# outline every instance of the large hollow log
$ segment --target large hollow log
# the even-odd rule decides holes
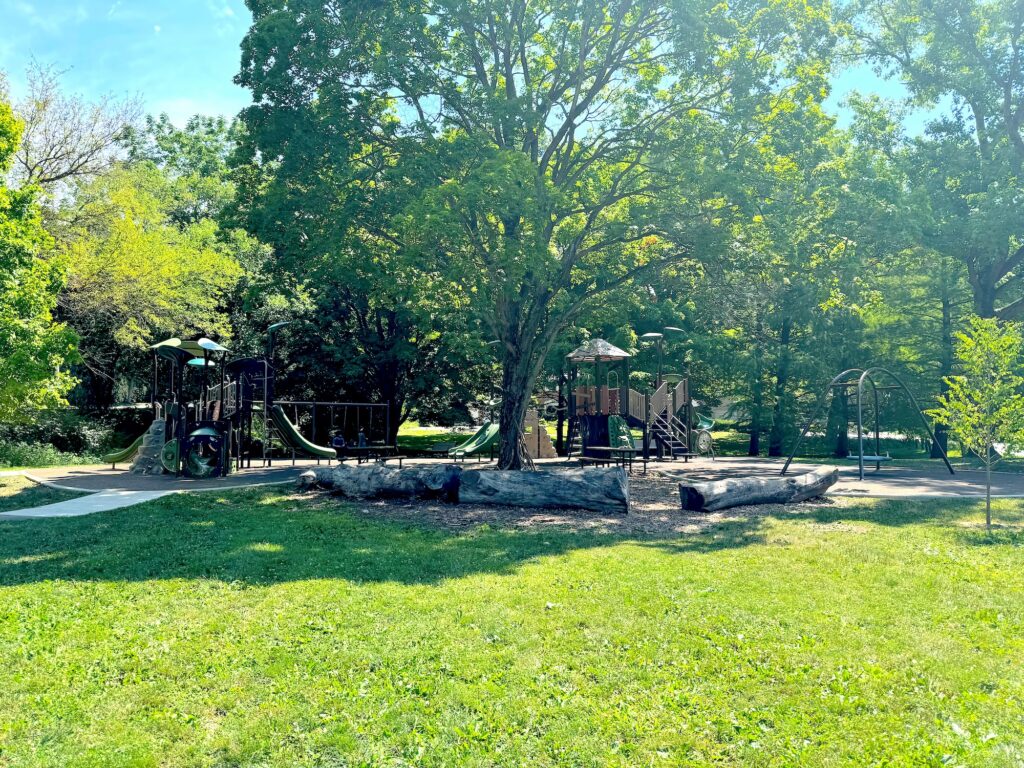
[[[523,507],[581,509],[605,513],[626,514],[629,510],[629,495],[628,476],[622,467],[610,468],[585,468],[550,471],[523,472],[519,471],[467,471],[462,474],[458,496],[461,503],[509,505]]]
[[[682,506],[687,511],[716,511],[732,507],[747,505],[777,503],[781,504],[798,502],[822,495],[838,481],[838,469],[833,467],[817,469],[799,476],[758,478],[738,478],[709,482],[687,484],[682,482],[679,487]]]
[[[397,468],[379,464],[368,464],[359,466],[340,465],[332,467],[317,467],[304,473],[299,479],[299,486],[305,488],[320,487],[337,494],[355,498],[403,498],[442,499],[454,502],[458,500],[459,477],[462,473],[461,467],[449,464]]]

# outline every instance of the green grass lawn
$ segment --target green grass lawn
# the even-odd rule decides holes
[[[1024,517],[1019,503],[998,501],[996,518],[1007,525],[989,538],[979,526],[980,506],[948,502],[906,503],[852,501],[721,523],[702,534],[648,540],[563,528],[440,530],[378,520],[330,499],[287,497],[279,488],[170,497],[127,510],[71,519],[0,523],[0,766],[797,766],[1020,766],[1024,758]]]
[[[0,476],[0,513],[68,500],[83,495],[76,492],[53,489],[33,482],[22,476]],[[0,541],[0,552],[3,552],[3,543]]]
[[[461,443],[468,439],[474,432],[475,428],[454,429],[442,427],[422,426],[414,422],[403,424],[399,431],[397,439],[398,448],[404,451],[427,451],[437,444],[448,443]]]

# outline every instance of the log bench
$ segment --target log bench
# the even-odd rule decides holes
[[[626,514],[629,510],[628,474],[620,467],[606,469],[586,468],[551,471],[467,471],[454,464],[413,465],[408,469],[399,469],[378,463],[370,465],[319,467],[304,472],[297,481],[300,488],[322,488],[352,498],[442,499],[455,503],[539,508],[578,509],[610,514]]]
[[[684,510],[712,512],[738,506],[762,504],[787,504],[814,498],[823,494],[838,481],[838,469],[834,467],[822,467],[798,476],[784,477],[742,477],[708,482],[680,483],[679,488],[681,503]]]

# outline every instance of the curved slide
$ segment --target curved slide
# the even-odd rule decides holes
[[[287,417],[282,407],[274,404],[271,409],[271,416],[274,424],[285,443],[291,448],[317,458],[336,459],[338,454],[335,449],[314,444],[302,436],[296,427]]]
[[[103,462],[113,465],[129,461],[137,453],[142,443],[146,433],[144,433],[137,438],[126,448],[106,454],[102,458]]]
[[[498,441],[500,433],[498,424],[487,422],[480,427],[476,433],[466,441],[461,444],[450,449],[448,453],[449,457],[456,458],[462,456],[474,455],[491,449]]]

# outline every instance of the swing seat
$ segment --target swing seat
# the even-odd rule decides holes
[[[865,455],[862,460],[866,463],[881,463],[894,461],[891,456],[869,455]],[[854,455],[846,457],[853,461],[859,461],[861,457]]]

